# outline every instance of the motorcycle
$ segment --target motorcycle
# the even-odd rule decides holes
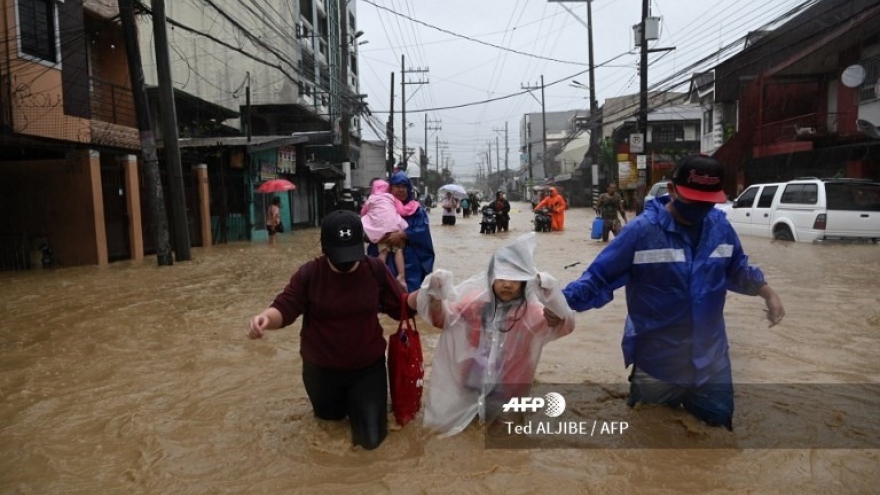
[[[535,212],[534,223],[536,232],[551,232],[551,227],[552,220],[547,208],[541,208]]]
[[[486,206],[481,209],[482,217],[480,223],[481,227],[480,234],[495,234],[497,229],[497,214],[495,209],[491,206]]]

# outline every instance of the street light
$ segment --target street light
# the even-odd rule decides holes
[[[574,87],[578,87],[584,89],[589,89],[589,86],[586,85],[575,80],[572,80],[570,86]]]

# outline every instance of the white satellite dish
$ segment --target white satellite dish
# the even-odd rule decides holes
[[[866,77],[866,71],[863,66],[856,64],[857,65],[852,65],[846,68],[841,75],[841,81],[846,87],[855,88],[863,84]]]

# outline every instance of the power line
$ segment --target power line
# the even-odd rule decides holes
[[[456,33],[427,23],[413,18],[383,6],[377,4],[369,0],[362,0],[366,3],[375,7],[406,19],[412,22],[417,23],[444,33],[473,42],[501,50],[510,52],[537,59],[572,65],[585,66],[586,64],[581,62],[569,61],[545,57],[504,47]]]

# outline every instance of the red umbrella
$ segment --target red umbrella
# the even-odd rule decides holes
[[[272,179],[263,183],[257,188],[257,192],[264,193],[270,193],[294,190],[297,188],[294,183],[284,179]]]

